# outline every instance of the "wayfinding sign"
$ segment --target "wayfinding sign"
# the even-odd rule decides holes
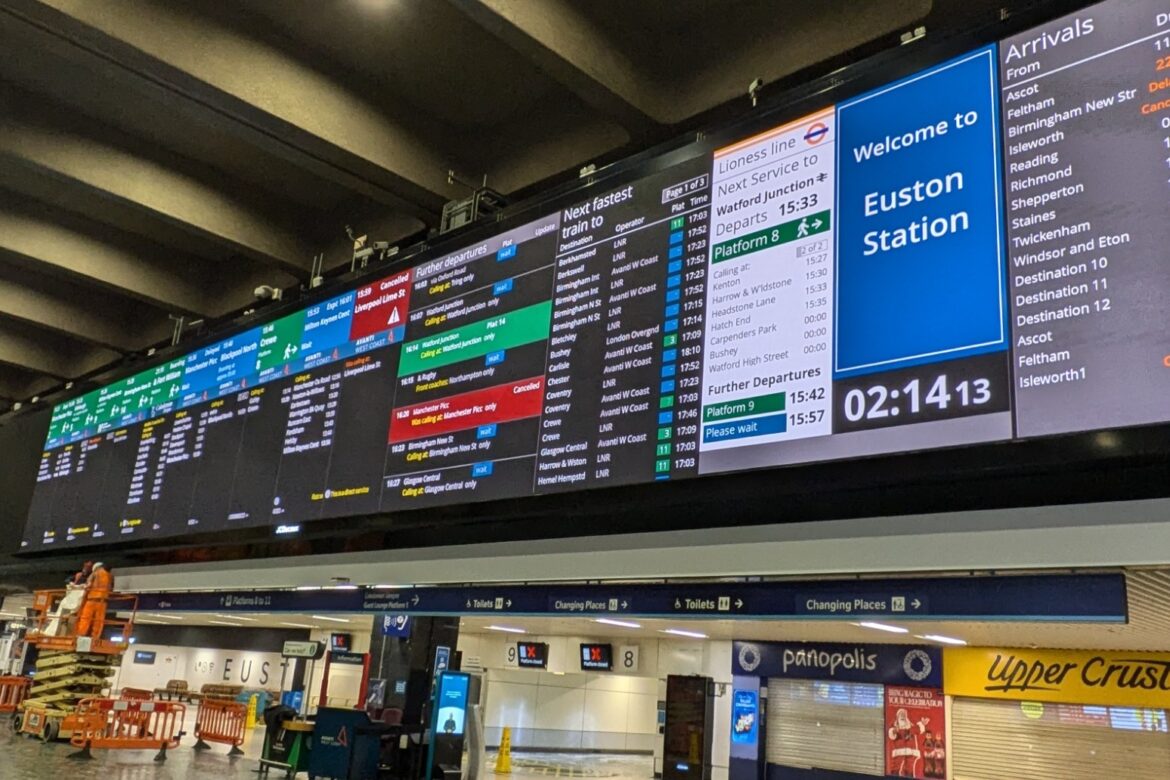
[[[286,641],[282,648],[282,657],[287,658],[319,659],[323,654],[324,647],[319,641]]]
[[[469,586],[417,587],[392,591],[378,590],[269,591],[218,593],[148,593],[139,595],[140,610],[273,612],[321,611],[391,613],[398,615],[481,615],[690,617],[700,619],[855,620],[860,618],[985,620],[990,621],[1126,622],[1127,616],[1126,584],[1123,574],[1090,574],[1082,575],[1033,575],[854,580],[592,585]]]

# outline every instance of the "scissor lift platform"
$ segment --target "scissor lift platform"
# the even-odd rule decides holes
[[[44,740],[67,739],[71,736],[70,718],[83,700],[105,696],[129,643],[137,601],[136,595],[111,594],[108,598],[108,610],[104,621],[112,636],[77,636],[75,617],[83,602],[80,589],[37,591],[34,597],[35,626],[27,635],[27,641],[38,649],[33,681],[13,725],[15,731]],[[130,618],[115,618],[116,612],[129,612]]]

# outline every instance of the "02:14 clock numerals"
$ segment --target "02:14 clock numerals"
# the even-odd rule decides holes
[[[926,383],[916,378],[899,388],[890,388],[879,383],[866,389],[854,388],[845,395],[843,410],[845,417],[850,422],[896,417],[903,413],[912,416],[919,415],[929,407],[942,412],[954,405],[964,408],[983,405],[992,400],[991,380],[986,378],[963,379],[952,386],[947,375],[943,374],[936,377],[926,390]]]

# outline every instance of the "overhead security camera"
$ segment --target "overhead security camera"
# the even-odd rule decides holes
[[[753,108],[757,106],[759,95],[764,85],[762,78],[757,78],[751,82],[748,88],[748,95],[751,100]]]
[[[283,291],[279,288],[267,285],[262,285],[255,288],[253,292],[254,297],[258,300],[269,300],[278,301],[282,299]]]

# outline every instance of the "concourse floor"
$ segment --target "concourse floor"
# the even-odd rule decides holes
[[[165,763],[154,763],[155,751],[93,751],[94,761],[76,761],[67,757],[76,750],[67,743],[43,744],[38,740],[15,736],[8,732],[0,737],[0,780],[198,780],[202,778],[254,778],[261,749],[263,728],[254,729],[244,746],[245,756],[228,758],[226,745],[213,745],[209,751],[199,752],[193,750],[194,739],[189,729],[180,746],[169,753]],[[653,762],[649,756],[547,753],[513,753],[513,777],[517,780],[532,778],[560,778],[564,780],[648,780],[652,778]],[[490,753],[486,758],[489,772],[494,768],[496,756]],[[269,777],[283,779],[283,774],[274,771]]]
[[[228,758],[226,745],[212,745],[209,751],[196,752],[193,747],[195,740],[189,727],[177,750],[169,751],[166,763],[157,763],[153,760],[157,751],[93,751],[94,761],[80,761],[67,758],[77,750],[67,743],[43,744],[39,740],[15,736],[7,728],[0,738],[0,780],[158,780],[182,780],[202,778],[254,778],[261,749],[263,728],[254,729],[244,747],[245,757]],[[271,778],[283,778],[283,774],[273,773]]]
[[[560,778],[564,780],[651,780],[653,776],[653,758],[649,756],[578,753],[557,753],[513,752],[512,759],[513,776],[517,778]],[[490,752],[487,757],[487,767],[490,772],[495,767],[496,755]]]

